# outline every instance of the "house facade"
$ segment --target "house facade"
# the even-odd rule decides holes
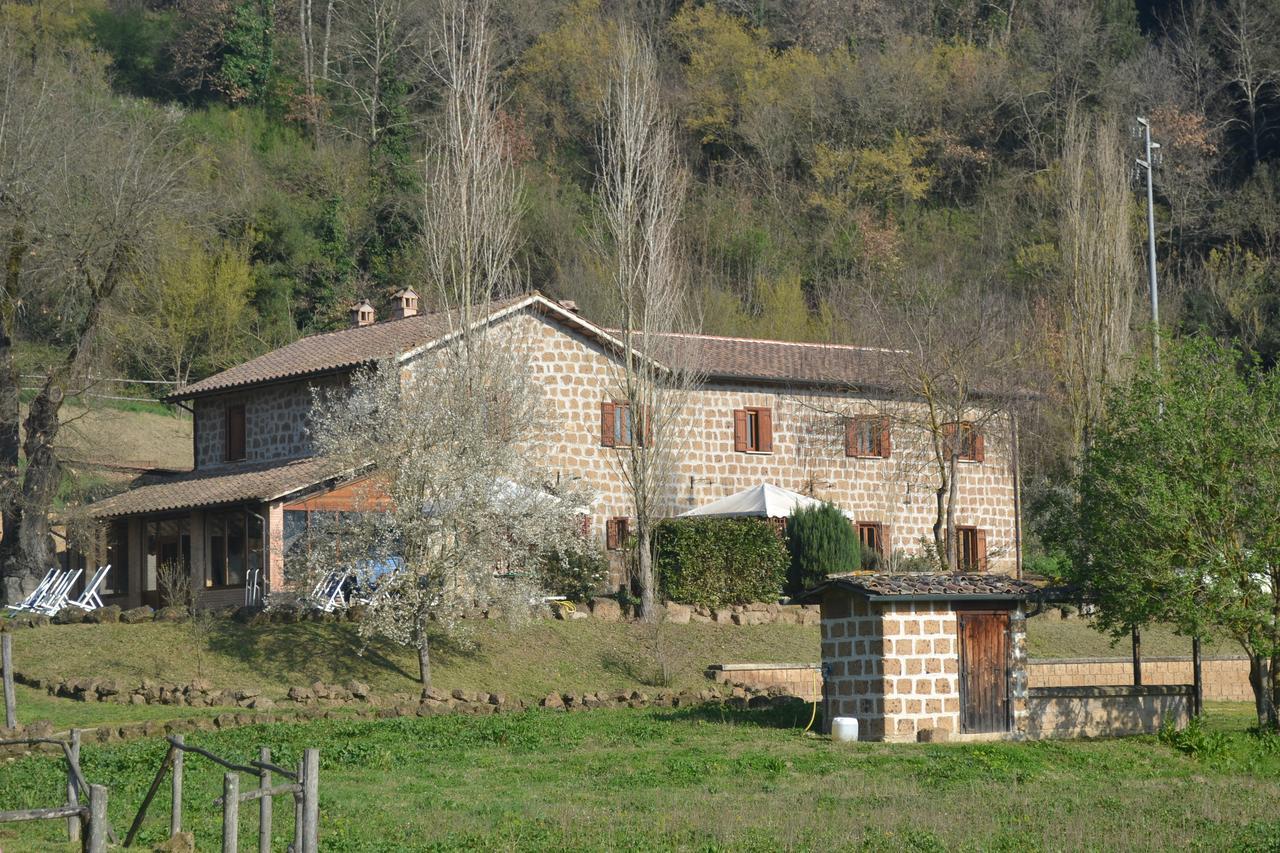
[[[158,604],[166,588],[188,589],[201,607],[253,603],[268,591],[285,589],[285,556],[309,527],[361,503],[369,471],[341,471],[313,455],[307,423],[315,389],[339,389],[354,370],[390,358],[410,367],[456,334],[456,316],[416,313],[416,295],[401,292],[394,318],[377,323],[367,303],[354,308],[351,328],[310,336],[181,389],[170,398],[193,411],[195,468],[189,473],[140,484],[89,508],[106,530],[104,559],[113,562],[112,601],[121,605]],[[881,566],[893,569],[931,542],[938,476],[931,431],[921,426],[923,404],[903,396],[886,378],[893,353],[856,347],[686,335],[679,351],[695,361],[698,381],[685,398],[675,433],[683,439],[665,503],[672,515],[764,482],[834,502],[853,517],[865,547],[881,555]],[[492,333],[525,349],[532,373],[543,389],[555,429],[546,439],[547,466],[563,476],[579,478],[594,495],[590,527],[602,547],[612,552],[615,584],[624,581],[622,556],[631,524],[621,457],[630,438],[631,415],[619,400],[621,343],[617,336],[551,299],[535,294],[496,303],[480,322]],[[998,416],[948,427],[962,448],[956,481],[956,518],[962,562],[973,571],[1017,574],[1020,545],[1015,424]]]

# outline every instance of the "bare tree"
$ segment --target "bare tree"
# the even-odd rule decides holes
[[[963,460],[982,461],[988,436],[1008,424],[1013,402],[1020,393],[1019,380],[1024,354],[1021,349],[1020,309],[980,280],[966,280],[952,270],[935,268],[904,276],[901,282],[887,293],[865,292],[862,310],[885,348],[882,361],[886,384],[897,391],[880,405],[893,424],[925,437],[919,472],[903,471],[908,476],[922,476],[932,487],[935,506],[931,548],[942,571],[962,569],[956,525],[959,462]]]
[[[178,207],[184,162],[176,153],[176,135],[169,119],[143,106],[113,103],[98,61],[91,56],[42,54],[20,62],[15,51],[0,48],[0,234],[4,242],[3,345],[0,349],[1,427],[5,474],[0,570],[7,599],[20,596],[53,560],[47,516],[59,483],[60,469],[56,448],[63,399],[87,385],[90,367],[103,352],[106,308],[152,261],[156,221]],[[43,366],[34,397],[20,431],[12,342],[20,332],[54,346],[60,354]],[[27,467],[18,477],[16,454],[20,432]],[[0,46],[13,41],[0,29]]]
[[[337,0],[326,7],[325,42],[321,50],[319,76],[331,83],[345,105],[359,120],[345,123],[343,130],[370,148],[376,147],[387,133],[414,122],[414,117],[399,104],[389,102],[400,89],[421,78],[426,23],[421,13],[421,4],[410,0]],[[314,74],[315,47],[306,33],[307,44],[303,52],[304,72]],[[333,57],[327,57],[331,22],[333,29]]]
[[[1113,121],[1094,121],[1072,110],[1068,118],[1061,162],[1059,222],[1062,278],[1060,315],[1062,327],[1058,369],[1071,417],[1074,456],[1088,447],[1092,429],[1102,414],[1106,390],[1125,375],[1132,349],[1131,323],[1139,274],[1136,261],[1128,183],[1129,163]]]
[[[437,300],[444,308],[455,309],[464,329],[471,325],[473,307],[516,293],[522,284],[514,261],[519,242],[519,222],[522,188],[499,115],[500,95],[492,59],[488,0],[445,0],[440,13],[438,45],[429,66],[443,87],[443,107],[435,139],[426,156],[423,251],[427,276],[438,288]]]
[[[686,192],[686,177],[680,165],[672,122],[662,108],[654,51],[648,40],[625,28],[620,31],[609,89],[603,108],[598,179],[599,245],[614,293],[624,347],[614,373],[620,404],[606,408],[605,438],[619,448],[616,463],[631,499],[637,544],[637,569],[642,619],[656,618],[656,593],[650,545],[655,522],[670,513],[673,474],[685,441],[680,422],[691,388],[698,384],[693,340],[677,333],[693,330],[694,322],[676,230]]]
[[[1237,123],[1244,126],[1250,143],[1250,165],[1257,163],[1260,155],[1260,141],[1267,131],[1268,106],[1280,98],[1280,20],[1277,16],[1277,4],[1266,0],[1231,0],[1221,5],[1215,14],[1229,94],[1235,100],[1238,110]]]
[[[348,470],[372,465],[376,472],[360,513],[345,514],[341,527],[314,532],[305,578],[312,582],[336,567],[354,573],[359,587],[372,592],[360,631],[378,634],[417,649],[422,685],[429,687],[431,634],[456,634],[467,610],[500,608],[508,617],[527,611],[537,597],[537,574],[548,554],[568,555],[584,549],[580,516],[589,499],[569,481],[560,482],[543,463],[554,428],[520,342],[472,328],[450,343],[407,370],[393,361],[356,377],[349,391],[319,396],[313,414],[318,451]],[[389,564],[399,564],[399,572],[380,574]]]

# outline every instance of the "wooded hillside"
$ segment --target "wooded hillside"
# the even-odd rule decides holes
[[[621,31],[645,33],[657,49],[666,107],[676,121],[690,185],[679,231],[706,333],[928,348],[1046,395],[1023,418],[1028,480],[1051,482],[1086,441],[1105,387],[1150,346],[1145,267],[1145,185],[1137,182],[1135,116],[1146,116],[1161,148],[1154,175],[1163,326],[1169,332],[1203,329],[1237,339],[1269,365],[1280,356],[1280,1],[1138,2],[1119,0],[643,0],[511,0],[493,5],[494,56],[504,80],[503,132],[524,184],[520,257],[526,286],[579,303],[585,315],[608,322],[617,315],[600,255],[595,189],[600,116]],[[110,374],[184,383],[309,332],[339,326],[358,296],[384,306],[395,289],[412,284],[430,305],[419,233],[433,194],[422,169],[440,121],[439,0],[43,0],[0,3],[0,241],[5,249],[5,331],[52,362],[83,364],[87,353]]]

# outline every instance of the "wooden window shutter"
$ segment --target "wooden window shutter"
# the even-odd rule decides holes
[[[887,417],[882,417],[880,424],[880,456],[888,459],[891,455],[891,438],[890,419]]]
[[[606,548],[609,550],[617,550],[619,547],[619,527],[617,519],[608,519],[606,522]]]
[[[971,427],[972,431],[972,436],[973,460],[979,462],[984,462],[985,458],[984,437],[982,433],[975,427]]]
[[[758,408],[759,442],[758,451],[764,453],[772,453],[772,420],[770,408]]]
[[[946,458],[950,459],[956,440],[958,424],[954,422],[950,422],[942,425],[943,452]]]
[[[245,459],[245,406],[241,404],[227,407],[226,411],[225,452],[225,460],[230,461]]]
[[[605,401],[600,403],[601,442],[601,446],[606,447],[611,447],[615,446],[614,436],[615,432],[615,407],[613,403]]]
[[[890,572],[890,568],[887,562],[892,555],[892,549],[891,545],[892,541],[892,525],[888,523],[884,523],[881,528],[881,548],[880,553],[886,562],[882,563],[882,571]]]
[[[746,452],[748,448],[747,425],[747,412],[741,409],[733,411],[734,427],[734,450],[737,452]]]
[[[979,528],[975,530],[975,563],[977,571],[984,572],[987,570],[987,548],[986,533],[985,529]]]
[[[845,425],[845,456],[853,456],[857,455],[857,426],[858,422],[857,418],[847,418]]]
[[[653,444],[652,409],[649,405],[644,405],[641,410],[642,414],[639,436],[643,447],[651,447]]]

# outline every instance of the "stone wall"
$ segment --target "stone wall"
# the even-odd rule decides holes
[[[853,513],[857,521],[882,523],[891,552],[918,553],[922,539],[931,538],[935,475],[926,432],[906,425],[919,419],[920,406],[865,395],[810,388],[714,383],[692,392],[686,412],[673,431],[687,439],[670,487],[665,513],[672,515],[764,482],[832,501]],[[593,508],[594,528],[601,538],[606,519],[630,514],[630,503],[620,475],[621,451],[600,445],[600,403],[616,398],[619,378],[614,359],[596,343],[528,312],[505,321],[504,337],[516,340],[530,352],[530,362],[555,410],[556,433],[547,439],[548,462],[568,476],[579,476],[600,496]],[[985,461],[959,463],[957,523],[985,529],[991,571],[1013,572],[1016,564],[1015,506],[1009,421],[993,422],[985,432]],[[887,413],[895,419],[890,459],[846,457],[843,445],[843,416],[859,413]],[[772,408],[773,448],[771,453],[734,452],[733,411],[748,406]]]
[[[742,663],[738,664],[712,664],[707,671],[708,677],[720,683],[761,690],[775,689],[785,694],[810,702],[820,701],[822,697],[822,679],[821,668],[818,664],[795,663]]]
[[[312,388],[333,386],[337,380],[327,379],[317,381],[282,383],[194,399],[194,458],[196,468],[206,469],[305,457],[313,452],[307,424],[313,398]],[[238,462],[226,462],[225,457],[226,408],[238,404],[245,405],[245,460]]]
[[[1095,737],[1153,733],[1166,724],[1181,727],[1189,723],[1192,694],[1191,686],[1154,685],[1150,686],[1096,686],[1031,688],[1027,699],[1029,714],[1027,734],[1033,738]]]
[[[1086,685],[1131,685],[1133,681],[1132,658],[1082,658],[1078,659],[1044,659],[1031,661],[1028,667],[1029,684],[1032,688],[1081,686]],[[1209,701],[1254,701],[1249,681],[1249,661],[1245,658],[1203,658],[1202,663],[1204,698]],[[1147,685],[1182,685],[1194,683],[1191,657],[1154,657],[1142,660],[1143,682]]]

